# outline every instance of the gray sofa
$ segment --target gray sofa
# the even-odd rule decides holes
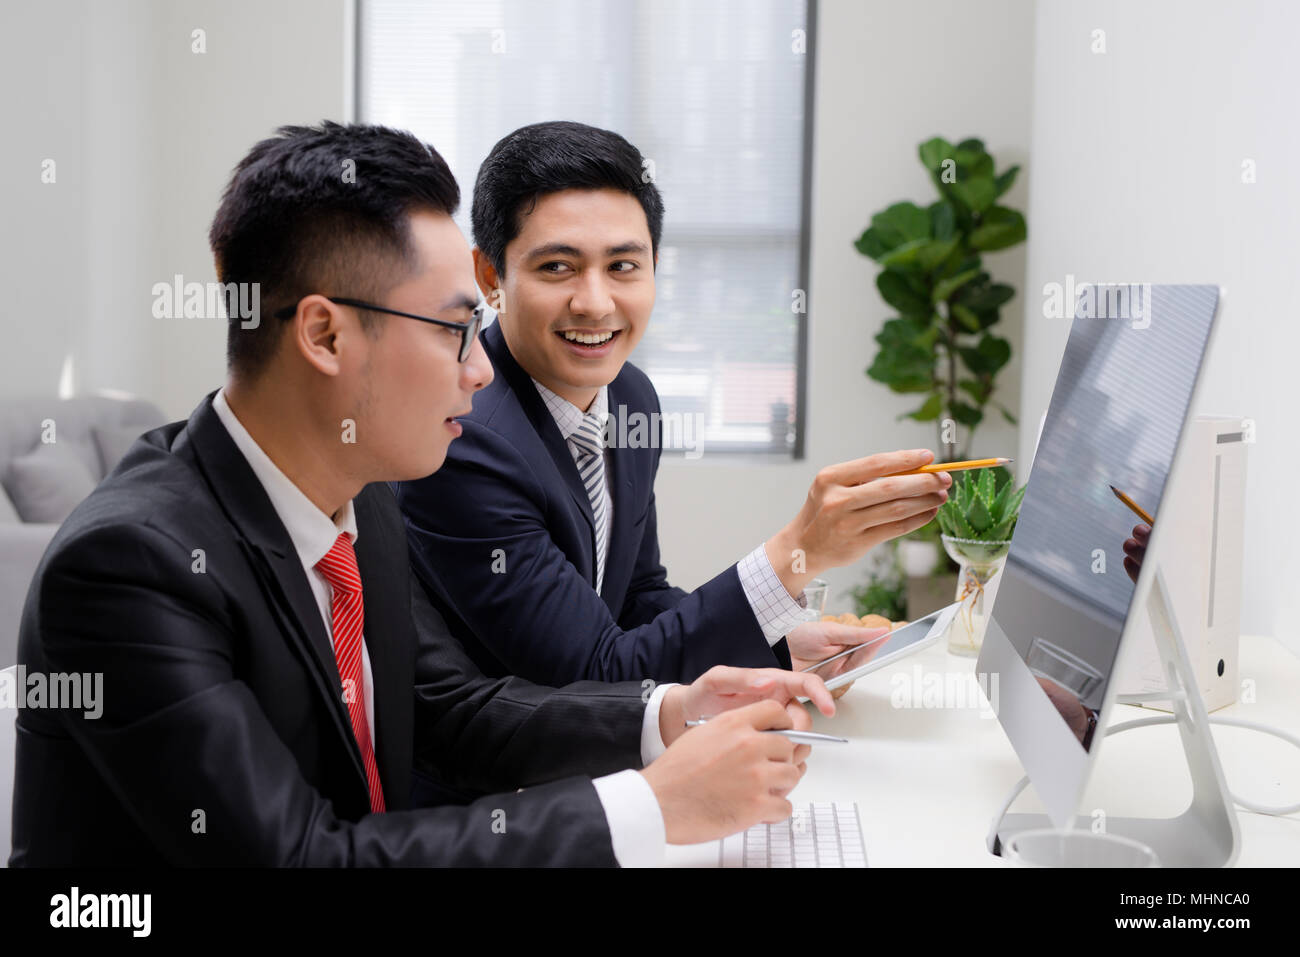
[[[51,397],[0,398],[0,669],[15,663],[20,614],[35,570],[62,517],[115,466],[135,437],[166,422],[163,412],[144,400],[122,400],[103,397],[81,397],[63,400]]]

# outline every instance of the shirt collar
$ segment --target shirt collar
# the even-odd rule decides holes
[[[214,410],[261,484],[286,529],[303,565],[311,569],[331,550],[341,532],[348,532],[355,545],[358,533],[352,499],[348,500],[333,520],[326,515],[280,470],[255,441],[235,415],[225,399],[224,390],[219,390],[213,400]]]
[[[556,423],[563,437],[567,440],[577,431],[582,424],[585,415],[594,415],[598,417],[603,426],[608,414],[607,386],[600,387],[592,404],[586,413],[571,402],[558,395],[534,379],[532,381]]]

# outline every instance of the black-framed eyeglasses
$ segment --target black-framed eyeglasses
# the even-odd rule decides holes
[[[372,304],[364,301],[341,297],[325,296],[327,300],[333,303],[416,320],[458,330],[462,334],[457,361],[463,363],[467,360],[480,331],[485,311],[485,303],[480,302],[473,308],[469,322],[463,323],[418,315]],[[274,315],[276,319],[287,319],[296,314],[297,304],[278,310]]]

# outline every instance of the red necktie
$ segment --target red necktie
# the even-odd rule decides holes
[[[354,734],[360,748],[369,789],[371,810],[376,813],[385,811],[382,788],[370,736],[366,714],[362,659],[362,638],[364,626],[364,613],[361,582],[351,538],[347,533],[340,533],[333,547],[315,566],[331,586],[331,614],[335,655]]]

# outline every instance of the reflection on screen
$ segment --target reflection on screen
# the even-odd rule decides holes
[[[1215,286],[1098,286],[1082,291],[992,615],[1078,740],[1087,749],[1115,662],[1149,528],[1111,489],[1117,489],[1158,522],[1160,504],[1213,319],[1218,293]]]

